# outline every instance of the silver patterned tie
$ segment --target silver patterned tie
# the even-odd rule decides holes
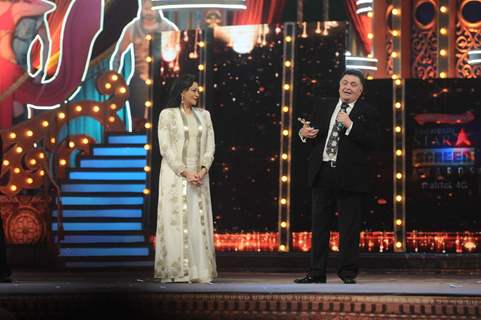
[[[343,127],[342,123],[336,120],[334,126],[328,139],[328,142],[326,148],[326,152],[328,156],[331,161],[335,161],[336,159],[337,154],[338,150],[338,145],[340,138],[340,133]],[[339,112],[346,112],[346,110],[348,106],[347,104],[343,103]],[[335,116],[337,120],[337,117],[339,113]]]

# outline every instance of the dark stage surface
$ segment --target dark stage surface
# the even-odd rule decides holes
[[[218,279],[212,284],[161,283],[153,279],[151,270],[133,271],[99,271],[57,272],[15,271],[13,283],[0,284],[0,307],[20,319],[73,319],[106,315],[113,316],[117,319],[129,318],[134,319],[263,319],[481,319],[481,274],[474,272],[435,274],[431,272],[362,272],[357,285],[345,285],[332,273],[328,275],[328,284],[295,285],[291,280],[302,275],[298,273],[221,273]]]

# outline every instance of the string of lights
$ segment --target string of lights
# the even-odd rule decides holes
[[[291,194],[290,190],[291,182],[291,154],[293,102],[294,67],[296,27],[295,23],[285,23],[284,28],[283,59],[282,79],[281,116],[279,171],[279,203],[278,207],[279,233],[279,251],[284,252],[289,251],[290,237],[290,230],[289,226],[290,216],[290,200]]]
[[[401,4],[401,0],[394,0],[392,11],[393,49],[391,54],[393,67],[393,146],[393,193],[394,243],[395,241],[394,250],[397,252],[404,252],[406,247],[405,213],[405,174],[406,170],[405,165],[405,133],[404,81],[401,77],[401,45],[400,32],[402,23]]]

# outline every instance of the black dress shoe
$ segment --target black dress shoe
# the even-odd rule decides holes
[[[345,284],[356,284],[356,280],[353,278],[341,278],[341,279],[344,283]]]
[[[308,274],[303,278],[295,279],[294,282],[297,283],[301,284],[318,283],[326,283],[326,278],[324,277],[316,277],[312,276],[309,274]]]
[[[3,277],[1,278],[0,279],[0,283],[11,283],[12,281],[13,280],[9,277]]]

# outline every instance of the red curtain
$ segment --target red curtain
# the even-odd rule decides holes
[[[287,0],[246,0],[247,10],[236,11],[233,16],[232,23],[234,25],[263,24],[269,24],[277,22],[281,22],[283,15],[285,6]]]
[[[346,10],[348,14],[350,20],[359,38],[362,45],[363,50],[366,55],[370,53],[372,49],[372,45],[371,40],[368,39],[368,35],[371,31],[371,18],[365,15],[358,15],[356,12],[357,9],[356,0],[345,0]]]

